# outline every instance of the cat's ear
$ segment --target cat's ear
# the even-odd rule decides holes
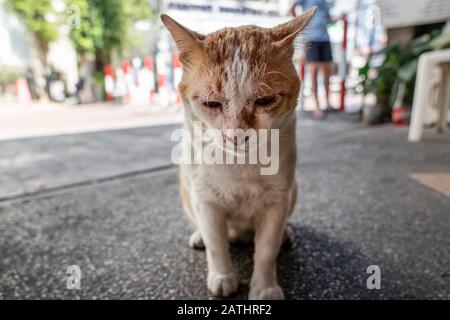
[[[300,15],[296,17],[285,23],[276,26],[272,28],[272,35],[274,39],[280,46],[292,44],[295,38],[308,24],[314,15],[317,9],[317,6],[314,6],[309,9]]]
[[[164,24],[167,28],[171,34],[176,44],[178,50],[180,54],[180,59],[184,62],[189,59],[189,56],[198,50],[202,48],[202,40],[206,37],[183,26],[168,16],[162,13],[161,19]]]

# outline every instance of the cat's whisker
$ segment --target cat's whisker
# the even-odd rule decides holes
[[[274,92],[273,88],[272,88],[265,83],[263,82],[261,83],[260,84],[260,85],[265,87],[268,88],[269,92],[270,93],[274,93]],[[261,90],[264,90],[264,94],[268,94],[267,93],[264,89],[261,88]]]
[[[257,72],[255,72],[259,75],[263,74],[261,75],[264,75],[261,77],[264,77],[265,72],[266,74],[267,65],[266,63],[262,63]]]
[[[262,76],[264,77],[271,74],[278,74],[282,76],[287,79],[289,78],[284,74],[282,72],[276,71],[270,71],[266,73]]]

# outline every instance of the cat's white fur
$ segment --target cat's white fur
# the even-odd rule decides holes
[[[180,179],[188,194],[191,206],[184,209],[199,230],[192,235],[190,240],[191,246],[201,246],[203,241],[206,247],[208,266],[208,287],[213,294],[227,296],[237,290],[238,277],[231,261],[228,246],[229,236],[240,237],[254,231],[255,243],[254,270],[250,286],[250,299],[281,299],[285,296],[277,283],[276,260],[285,232],[287,218],[291,214],[295,203],[296,187],[294,176],[296,158],[295,135],[295,114],[286,120],[279,134],[284,146],[280,150],[280,169],[275,176],[262,176],[258,165],[180,165]],[[187,123],[192,115],[186,112]]]
[[[188,241],[192,247],[205,247],[208,267],[207,286],[214,295],[228,296],[237,290],[239,284],[238,276],[231,260],[229,249],[229,241],[234,239],[252,235],[255,244],[254,259],[254,268],[250,284],[249,299],[284,299],[284,294],[277,281],[276,262],[279,250],[286,233],[286,223],[293,210],[296,201],[297,189],[295,180],[296,148],[295,134],[296,122],[295,112],[291,112],[277,119],[265,113],[257,114],[260,127],[279,129],[279,171],[274,175],[266,176],[261,174],[260,165],[228,165],[182,164],[180,168],[180,185],[184,208],[188,216],[198,228]],[[228,76],[223,91],[227,99],[227,114],[215,117],[210,114],[188,97],[184,97],[185,127],[194,138],[194,121],[202,121],[209,127],[232,128],[242,128],[242,120],[238,119],[249,95],[254,94],[254,82],[246,61],[241,59],[240,48],[236,47],[232,61],[227,65],[226,72]],[[181,52],[187,54],[191,51],[199,50],[198,45],[201,41],[197,35],[166,16],[162,16],[162,20],[171,32]],[[295,38],[296,33],[304,28],[314,14],[315,8],[298,18],[280,27],[273,32],[284,32],[289,41]],[[295,101],[291,99],[289,109],[295,108]],[[290,72],[295,76],[295,69],[289,64]],[[265,72],[265,66],[261,65],[261,72]],[[187,144],[184,148],[192,148]],[[280,104],[280,108],[287,107]]]

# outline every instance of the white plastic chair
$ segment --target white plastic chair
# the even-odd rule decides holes
[[[447,111],[450,107],[450,49],[446,50],[435,51],[422,54],[419,59],[417,75],[414,96],[412,113],[408,139],[411,142],[418,142],[422,139],[423,126],[437,123],[438,132],[445,130],[448,121],[450,121],[450,112]]]

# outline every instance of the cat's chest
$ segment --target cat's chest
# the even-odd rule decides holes
[[[282,193],[286,189],[287,179],[281,173],[271,176],[265,176],[261,175],[259,166],[235,165],[213,165],[211,166],[201,166],[186,168],[191,170],[189,175],[192,187],[198,192],[203,200],[214,203],[226,209],[231,213],[239,216],[243,218],[251,218],[255,213],[260,212],[266,207],[271,205]]]
[[[259,210],[259,206],[264,202],[263,200],[267,195],[268,191],[270,188],[268,184],[258,175],[249,174],[225,175],[222,176],[216,172],[216,177],[212,182],[212,188],[217,198],[223,201],[223,205],[229,208],[234,212],[244,212],[248,214],[255,210]]]
[[[224,206],[228,208],[231,214],[235,216],[239,216],[243,218],[251,218],[254,214],[262,209],[263,203],[262,199],[266,198],[265,190],[263,184],[252,181],[234,181],[234,183],[230,184],[230,188],[225,189],[221,188],[223,202]]]

